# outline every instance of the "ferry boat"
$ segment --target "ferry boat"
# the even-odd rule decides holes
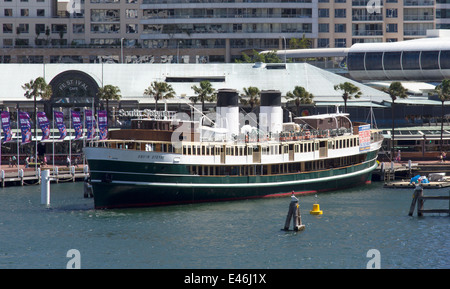
[[[110,131],[109,140],[94,142],[84,149],[89,167],[96,209],[155,206],[287,196],[292,193],[303,194],[341,189],[370,183],[372,171],[377,167],[377,157],[383,137],[370,130],[370,125],[351,122],[346,113],[337,113],[299,117],[288,123],[284,123],[281,105],[281,93],[277,91],[262,91],[258,126],[252,126],[249,122],[241,124],[239,120],[238,95],[236,90],[219,89],[215,119],[204,115],[195,120],[182,118],[175,112],[155,112],[150,119],[132,119],[132,128]]]

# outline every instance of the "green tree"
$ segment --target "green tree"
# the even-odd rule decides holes
[[[265,53],[259,53],[255,50],[254,49],[251,56],[250,56],[245,53],[242,53],[242,59],[240,60],[236,59],[235,62],[238,63],[253,63],[257,62],[270,63],[281,63],[285,60],[283,60],[277,56],[276,51],[272,51]]]
[[[304,33],[301,39],[295,38],[290,39],[289,42],[289,48],[292,49],[304,49],[311,48],[312,46],[312,41],[306,37]]]
[[[120,92],[121,92],[119,87],[111,85],[106,85],[102,87],[98,90],[97,96],[98,96],[100,100],[102,100],[106,101],[106,107],[108,123],[110,118],[109,115],[109,101],[112,100],[120,100],[122,96],[121,96]]]
[[[392,120],[391,141],[391,158],[395,157],[394,156],[395,150],[394,146],[395,136],[394,138],[395,123],[394,119],[395,113],[394,111],[395,107],[395,100],[398,98],[403,98],[401,99],[407,98],[407,89],[404,88],[400,82],[392,82],[388,88],[383,89],[383,91],[389,94],[392,100],[391,108]]]
[[[349,82],[345,82],[334,86],[335,91],[339,90],[343,91],[342,97],[344,101],[344,112],[347,112],[347,102],[348,100],[353,98],[353,97],[357,98],[361,97],[362,93],[360,90],[360,88],[356,86]]]
[[[253,87],[251,86],[247,88],[243,88],[244,92],[244,94],[241,94],[240,99],[241,104],[246,105],[250,105],[251,109],[252,112],[255,106],[260,104],[260,91],[257,87]]]
[[[194,85],[191,87],[194,91],[197,96],[197,100],[201,101],[202,105],[202,111],[206,110],[204,105],[205,101],[215,101],[216,97],[216,95],[215,91],[212,86],[212,85],[209,80],[205,80],[200,82],[199,86]]]
[[[288,102],[290,102],[294,103],[297,109],[297,116],[300,116],[300,106],[303,104],[312,104],[314,103],[313,99],[314,95],[309,92],[303,87],[299,86],[295,86],[293,92],[288,92],[286,95],[287,100],[288,98]]]
[[[441,122],[440,143],[440,151],[442,155],[443,149],[443,133],[444,115],[445,117],[444,108],[444,102],[450,100],[450,79],[445,79],[435,88],[435,92],[438,96],[441,102]]]
[[[29,99],[33,98],[34,104],[34,124],[35,122],[34,131],[34,136],[36,139],[37,135],[36,133],[37,115],[37,98],[40,98],[44,100],[49,100],[53,94],[52,89],[50,85],[46,83],[45,79],[43,77],[39,77],[34,80],[30,80],[30,82],[24,84],[22,87],[25,91],[24,96],[28,99]]]
[[[153,81],[150,86],[146,89],[145,88],[144,95],[146,95],[152,97],[155,99],[155,110],[157,110],[157,104],[159,100],[172,98],[175,96],[175,92],[170,84],[163,82]]]

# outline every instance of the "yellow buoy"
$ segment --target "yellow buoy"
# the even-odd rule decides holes
[[[313,204],[313,210],[310,211],[310,214],[315,215],[322,215],[323,213],[322,209],[321,211],[320,208],[319,204]]]

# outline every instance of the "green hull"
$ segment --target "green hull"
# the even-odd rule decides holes
[[[97,160],[93,159],[89,160],[95,205],[96,209],[169,205],[260,198],[285,196],[294,191],[299,194],[304,193],[313,193],[341,189],[365,184],[371,181],[372,172],[376,167],[376,152],[370,152],[363,163],[345,167],[311,172],[258,176],[206,176],[190,175],[186,166],[181,164],[136,163],[136,162]]]

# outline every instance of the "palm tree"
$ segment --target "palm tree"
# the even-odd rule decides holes
[[[241,104],[246,105],[250,105],[251,109],[252,112],[253,110],[255,105],[259,105],[260,103],[260,91],[257,87],[253,87],[251,86],[247,88],[243,88],[244,92],[245,93],[240,96],[240,100]]]
[[[149,87],[144,91],[144,95],[147,95],[155,98],[155,112],[157,109],[157,104],[160,99],[167,99],[172,98],[175,96],[175,92],[170,84],[163,82],[153,81]]]
[[[392,121],[391,142],[391,157],[395,156],[394,155],[395,148],[394,147],[394,131],[395,127],[394,116],[394,111],[395,101],[398,97],[403,98],[401,99],[407,98],[407,89],[404,88],[400,82],[392,82],[388,88],[383,89],[383,91],[389,94],[392,100],[391,110],[392,116]]]
[[[349,82],[345,82],[334,86],[335,91],[339,90],[343,91],[342,97],[344,101],[344,112],[347,112],[347,100],[352,99],[352,97],[358,98],[361,97],[362,93],[360,90],[360,88],[356,86]]]
[[[33,98],[34,102],[34,122],[35,124],[34,129],[34,133],[35,139],[37,136],[36,132],[37,116],[37,106],[36,99],[39,97],[45,100],[49,100],[51,97],[53,93],[52,91],[52,87],[46,83],[45,79],[43,77],[39,77],[34,80],[30,80],[30,82],[24,84],[22,87],[25,91],[24,96],[28,99],[29,99]]]
[[[211,83],[207,80],[205,80],[200,82],[200,86],[198,87],[195,85],[191,87],[197,95],[199,100],[202,102],[202,111],[204,111],[205,110],[204,105],[205,101],[213,101],[216,99],[216,95],[213,88]]]
[[[105,85],[104,87],[100,88],[99,89],[97,95],[101,100],[105,100],[106,102],[106,107],[108,123],[109,125],[109,100],[120,100],[122,96],[121,96],[119,87],[111,85]]]
[[[288,102],[293,102],[297,108],[297,116],[300,116],[300,105],[303,104],[312,104],[314,103],[313,99],[314,95],[310,93],[303,87],[299,86],[295,86],[293,92],[289,92],[286,94],[286,98],[289,99]]]
[[[450,79],[444,79],[434,90],[437,94],[441,102],[441,124],[440,145],[440,151],[442,155],[443,149],[443,134],[444,114],[444,102],[450,100]]]

